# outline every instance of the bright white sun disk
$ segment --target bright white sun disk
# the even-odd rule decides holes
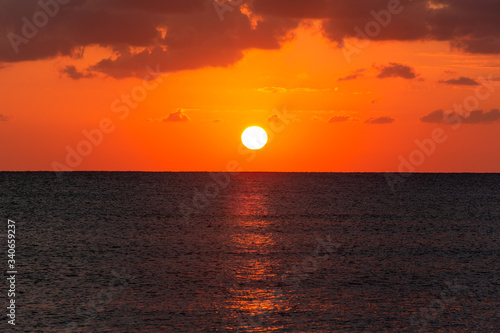
[[[243,145],[249,149],[255,150],[260,149],[266,145],[268,138],[266,131],[260,127],[256,126],[246,128],[241,137]]]

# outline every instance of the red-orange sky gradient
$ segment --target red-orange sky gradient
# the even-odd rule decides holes
[[[46,0],[41,2],[0,0],[0,79],[2,90],[0,97],[0,171],[45,170],[227,171],[228,167],[246,171],[368,172],[500,172],[500,19],[500,1],[424,1],[264,0],[221,2],[206,0],[145,1],[87,0],[64,1]],[[253,152],[242,147],[240,138],[243,130],[253,124],[267,129],[270,140],[263,149]]]

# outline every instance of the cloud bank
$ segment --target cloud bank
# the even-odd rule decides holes
[[[500,12],[500,2],[491,0],[432,0],[399,1],[395,0],[359,0],[355,1],[335,0],[250,0],[225,13],[222,22],[213,5],[213,0],[144,0],[140,1],[124,0],[0,0],[0,63],[7,63],[54,58],[60,56],[81,57],[88,46],[99,46],[108,48],[114,52],[111,57],[99,60],[87,69],[94,73],[100,73],[117,78],[142,76],[146,66],[158,65],[165,72],[199,68],[209,66],[228,66],[242,59],[244,50],[255,49],[278,49],[299,25],[301,20],[313,18],[322,20],[322,33],[332,42],[342,47],[346,38],[360,37],[359,31],[365,31],[371,22],[378,22],[382,29],[370,39],[377,41],[406,41],[425,40],[448,41],[453,48],[469,53],[500,54],[500,21],[495,14]],[[413,72],[403,68],[394,67],[384,69],[380,76],[410,78]],[[387,16],[389,8],[398,8],[392,15]],[[79,77],[78,73],[71,72],[66,75]]]
[[[452,112],[446,113],[442,110],[437,110],[432,112],[424,117],[420,118],[421,122],[425,123],[444,124],[455,122],[454,120],[460,118],[461,123],[468,124],[490,124],[496,122],[500,122],[500,111],[497,109],[493,109],[487,112],[483,112],[482,110],[473,111],[468,114],[462,115]]]

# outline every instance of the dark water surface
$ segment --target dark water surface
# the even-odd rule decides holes
[[[4,173],[0,174],[0,209],[2,221],[3,277],[7,269],[7,218],[16,221],[17,310],[15,331],[28,332],[499,332],[500,285],[500,174],[417,174],[403,179],[392,192],[384,174],[258,173],[227,174],[189,173],[128,173],[98,172],[64,173],[60,178],[54,173]],[[7,304],[7,283],[1,292],[2,304]],[[10,328],[4,313],[0,331]]]

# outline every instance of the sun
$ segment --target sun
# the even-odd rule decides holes
[[[262,148],[267,144],[268,138],[266,131],[260,127],[256,126],[253,126],[246,128],[242,134],[241,138],[243,145],[249,149],[253,150],[257,150]]]

